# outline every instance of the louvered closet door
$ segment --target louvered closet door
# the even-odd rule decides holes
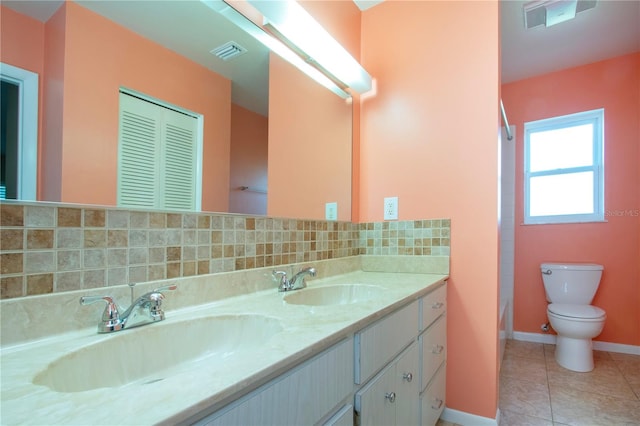
[[[118,165],[118,205],[129,207],[145,207],[178,210],[193,210],[195,206],[196,181],[197,141],[197,119],[187,115],[153,103],[122,93],[120,98],[119,154]]]
[[[165,109],[163,129],[163,140],[164,152],[163,159],[164,179],[161,179],[163,199],[163,208],[170,209],[184,209],[193,210],[195,206],[196,169],[195,165],[196,159],[196,145],[195,118],[173,111]]]

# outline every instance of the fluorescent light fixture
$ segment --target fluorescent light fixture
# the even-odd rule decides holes
[[[284,38],[286,44],[292,44],[296,50],[302,53],[307,61],[315,64],[350,89],[360,94],[369,91],[372,86],[372,78],[366,71],[349,53],[343,46],[339,43],[301,6],[294,0],[271,1],[247,0],[250,4],[264,16],[266,23],[277,30],[274,35]]]

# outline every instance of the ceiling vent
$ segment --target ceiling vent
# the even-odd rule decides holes
[[[230,41],[210,51],[212,54],[225,61],[229,60],[242,55],[246,53],[247,49],[233,41]]]
[[[597,0],[549,0],[545,1],[535,1],[524,4],[524,10],[525,28],[530,29],[542,25],[549,27],[574,18],[577,13],[596,7]]]

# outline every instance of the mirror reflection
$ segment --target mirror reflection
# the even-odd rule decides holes
[[[11,76],[5,76],[5,63],[38,75],[36,156],[35,171],[37,200],[117,206],[122,185],[120,134],[122,115],[120,97],[123,91],[196,118],[194,154],[197,160],[193,173],[202,185],[194,192],[196,210],[324,219],[325,203],[338,202],[338,220],[350,220],[351,162],[351,106],[269,52],[260,44],[199,1],[134,1],[18,2],[8,1],[2,4],[2,38],[9,41],[2,51],[3,81],[11,81]],[[165,186],[150,191],[161,199],[183,191],[170,170],[186,168],[173,162],[180,155],[168,152],[164,166],[149,172],[165,177]],[[209,52],[229,42],[242,53],[233,59],[225,60]],[[136,170],[132,179],[138,183],[143,173]],[[153,154],[142,152],[135,163]],[[162,205],[153,205],[157,208],[176,209]]]

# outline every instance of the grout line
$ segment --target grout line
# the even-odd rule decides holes
[[[545,344],[542,344],[543,353],[545,364],[545,371],[547,388],[549,396],[549,405],[551,416],[551,421],[553,425],[555,423],[554,416],[553,404],[551,395],[551,391],[549,381],[549,373],[547,355],[548,357],[547,351],[545,347]]]

